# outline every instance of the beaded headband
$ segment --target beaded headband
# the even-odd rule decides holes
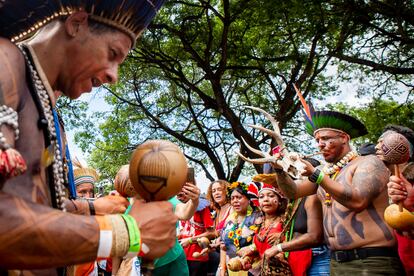
[[[115,28],[129,35],[134,45],[136,40],[142,32],[148,25],[162,5],[166,0],[125,0],[121,1],[105,0],[2,0],[0,3],[0,36],[9,38],[14,42],[20,41],[32,35],[43,26],[54,20],[71,14],[77,11],[83,11],[87,12],[92,20],[96,21]]]
[[[95,182],[99,180],[99,178],[98,174],[95,169],[85,167],[80,163],[78,159],[74,159],[73,162],[74,167],[75,167],[73,171],[74,175],[74,181],[76,186],[83,183],[88,183],[95,184]]]

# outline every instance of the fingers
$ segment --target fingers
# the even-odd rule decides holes
[[[192,200],[199,198],[200,193],[200,189],[195,185],[190,183],[186,183],[183,187],[182,191],[185,195],[187,197],[190,199],[194,199]]]
[[[129,214],[134,217],[141,232],[141,239],[143,244],[145,243],[149,249],[149,251],[145,256],[145,258],[152,259],[162,256],[174,245],[176,233],[175,225],[178,218],[173,214],[171,202],[156,202],[144,203],[137,201],[132,207]]]

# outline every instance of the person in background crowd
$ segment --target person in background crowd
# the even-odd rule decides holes
[[[237,257],[237,253],[240,248],[250,245],[253,241],[254,231],[253,226],[258,223],[257,219],[261,217],[260,211],[258,211],[250,200],[251,194],[248,193],[248,185],[242,182],[233,182],[228,189],[228,194],[230,197],[232,208],[232,212],[227,219],[221,234],[221,243],[222,241],[220,260],[220,266],[219,268],[221,276],[225,275],[226,271],[230,275],[245,275],[257,273],[254,269],[250,269],[249,272],[245,271],[235,273],[227,268],[228,261],[232,258]]]
[[[216,239],[211,242],[210,246],[212,249],[209,253],[208,271],[208,275],[216,275],[220,262],[220,238],[221,232],[225,224],[225,222],[231,211],[231,206],[229,197],[227,195],[227,189],[230,185],[227,181],[223,180],[216,180],[209,185],[207,192],[207,198],[211,204],[211,208],[213,211],[213,215]]]
[[[276,241],[281,241],[284,239],[282,231],[284,226],[285,214],[287,206],[288,200],[281,192],[272,185],[259,182],[258,184],[256,181],[258,188],[258,197],[260,209],[263,215],[262,220],[258,227],[257,231],[253,238],[254,244],[242,248],[236,253],[242,257],[251,255],[253,259],[256,252],[262,260],[264,257],[265,251],[272,247]],[[276,272],[276,269],[272,267],[267,267],[272,271]],[[280,259],[284,259],[284,255],[282,254],[277,257]]]
[[[383,130],[383,134],[379,137],[377,145],[375,146],[376,154],[385,164],[392,174],[395,174],[395,166],[399,166],[401,174],[402,175],[392,175],[388,184],[388,195],[393,202],[398,204],[400,200],[405,208],[410,211],[414,211],[414,193],[413,184],[414,176],[412,173],[414,168],[413,163],[408,163],[414,161],[414,131],[407,127],[396,125],[387,125]],[[392,133],[398,133],[404,136],[410,142],[410,156],[408,161],[409,162],[397,165],[387,163],[384,159],[382,148],[383,138]],[[398,242],[398,252],[406,273],[406,275],[414,275],[414,243],[413,239],[414,235],[414,228],[410,231],[406,231],[403,233],[395,232]]]
[[[117,271],[117,275],[123,275],[136,276],[145,275],[145,273],[151,273],[152,276],[173,276],[177,275],[188,276],[189,272],[185,253],[177,238],[174,245],[166,254],[159,258],[155,259],[153,263],[149,263],[136,256],[137,257],[124,258],[121,263]],[[175,214],[179,220],[189,220],[194,214],[199,202],[200,191],[198,187],[192,183],[187,183],[184,184],[179,195],[172,197],[169,201],[172,205]],[[133,196],[134,192],[131,189],[129,174],[129,165],[124,165],[119,170],[116,177],[117,185],[121,191],[117,191],[121,194]],[[140,202],[139,195],[136,195],[133,201]],[[143,270],[150,270],[150,272],[146,271]]]
[[[199,239],[204,237],[209,240],[215,238],[214,223],[211,217],[209,206],[210,206],[210,202],[202,196],[199,199],[199,203],[195,213],[190,220],[180,221],[180,226],[179,241],[184,250],[186,257],[190,276],[206,276],[208,271],[208,262],[209,256],[207,251],[200,255],[204,248],[200,244],[201,241]],[[179,193],[179,200],[184,202],[185,198],[183,199]],[[208,244],[204,244],[203,246],[208,246]]]
[[[278,245],[276,245],[266,251],[265,254],[268,257],[274,256],[282,252],[287,252],[288,259],[292,272],[294,276],[315,275],[313,276],[324,275],[329,275],[330,265],[330,260],[329,249],[323,241],[322,207],[316,195],[310,195],[290,202],[291,207],[287,215],[287,219],[293,216],[290,227],[287,231],[286,239]],[[272,167],[266,164],[264,171],[268,178],[272,177],[273,182],[267,181],[276,187],[278,187]],[[318,160],[311,158],[304,158],[315,167],[321,165]]]

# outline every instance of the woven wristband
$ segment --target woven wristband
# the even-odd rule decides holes
[[[112,227],[110,222],[106,216],[95,216],[96,219],[99,225],[100,231],[99,242],[97,256],[99,258],[106,258],[110,257],[113,240]]]
[[[128,229],[130,245],[129,249],[129,253],[134,253],[135,255],[139,253],[141,249],[141,240],[140,231],[135,220],[132,216],[128,215],[122,214],[123,219],[124,219]]]
[[[324,172],[320,171],[320,172],[317,179],[315,183],[318,185],[320,185],[325,175]]]

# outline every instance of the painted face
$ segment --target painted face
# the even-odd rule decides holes
[[[277,211],[279,207],[279,199],[276,193],[270,190],[264,190],[259,193],[259,202],[260,208],[264,213],[269,214],[275,214]]]
[[[89,183],[82,183],[76,186],[76,192],[78,197],[83,198],[94,198],[94,188],[93,184]]]
[[[343,149],[344,145],[343,141],[345,135],[339,132],[332,130],[319,130],[315,135],[315,139],[318,144],[318,146],[322,153],[325,160],[330,163],[336,162],[341,156]]]
[[[231,197],[231,204],[234,210],[238,213],[239,213],[243,214],[247,212],[247,209],[249,205],[249,200],[247,197],[235,190],[235,191],[232,192]]]
[[[383,144],[383,140],[386,135],[391,134],[396,132],[389,130],[388,130],[382,134],[379,138],[375,147],[377,157],[383,161],[384,161],[384,154],[382,148]]]
[[[96,34],[91,32],[88,28],[83,28],[76,37],[76,40],[66,53],[66,57],[62,72],[58,76],[56,89],[62,91],[67,96],[72,99],[76,99],[83,93],[91,91],[93,87],[98,87],[106,83],[114,84],[118,78],[118,67],[125,59],[131,46],[131,40],[129,36],[119,31],[112,31],[100,32]]]
[[[212,197],[216,203],[220,205],[221,206],[226,203],[227,199],[226,198],[226,191],[220,183],[217,182],[212,185],[211,194],[212,192]]]

